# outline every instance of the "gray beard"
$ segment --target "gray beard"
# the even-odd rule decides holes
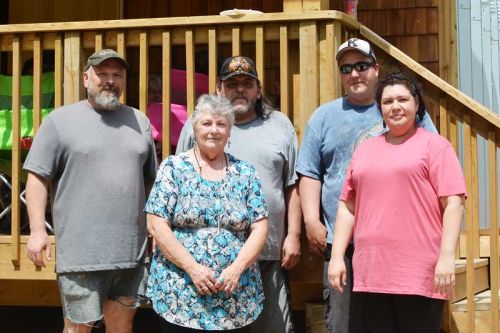
[[[111,94],[101,93],[96,96],[94,100],[96,104],[97,105],[102,109],[106,110],[113,111],[117,110],[120,104],[118,96]]]

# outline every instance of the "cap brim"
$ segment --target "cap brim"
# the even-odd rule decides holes
[[[259,78],[256,76],[250,73],[241,71],[242,72],[233,72],[226,75],[225,76],[221,76],[221,81],[224,81],[233,77],[243,75],[249,76],[259,81]]]
[[[374,54],[371,54],[364,51],[358,48],[354,47],[346,47],[341,50],[337,52],[336,59],[338,62],[342,55],[349,51],[356,51],[366,56],[371,58],[376,61]]]

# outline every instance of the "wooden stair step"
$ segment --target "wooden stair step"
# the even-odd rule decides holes
[[[481,258],[477,259],[474,259],[474,294],[477,294],[490,288],[489,283],[489,260],[486,258]],[[451,300],[451,303],[455,303],[466,298],[467,296],[466,268],[466,259],[459,259],[455,261],[456,268],[455,269],[456,281],[454,289]]]
[[[476,311],[489,311],[491,307],[491,299],[492,295],[491,290],[487,290],[477,294],[476,294],[474,298],[475,308]],[[451,312],[467,312],[467,298],[451,305]],[[500,290],[497,291],[497,296],[500,301]]]

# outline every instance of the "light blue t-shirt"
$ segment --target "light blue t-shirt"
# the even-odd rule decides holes
[[[321,105],[313,114],[308,122],[299,152],[296,168],[297,173],[321,181],[321,207],[323,215],[323,219],[328,231],[327,242],[331,244],[333,240],[333,233],[338,204],[338,200],[344,181],[347,167],[357,146],[367,138],[379,135],[385,132],[381,115],[375,103],[365,106],[358,106],[350,104],[346,98],[342,97],[331,102]],[[427,112],[419,125],[433,132],[438,132]]]

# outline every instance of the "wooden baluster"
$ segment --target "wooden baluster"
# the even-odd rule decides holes
[[[63,59],[63,46],[62,35],[58,34],[55,39],[54,44],[54,62],[55,60],[54,69],[54,79],[55,83],[54,92],[54,106],[57,108],[62,106],[64,90],[63,87],[63,75],[64,71],[63,68],[64,64]]]
[[[290,87],[289,83],[290,73],[289,63],[288,34],[288,28],[285,24],[280,27],[280,104],[281,102],[280,108],[281,112],[282,112],[291,119],[293,119],[290,108]]]
[[[264,37],[264,26],[260,25],[256,27],[255,31],[256,53],[255,59],[257,72],[258,72],[259,78],[263,93],[265,90],[265,78],[264,55],[265,48]]]
[[[97,52],[103,49],[103,32],[96,32],[95,37],[95,52]]]
[[[33,127],[35,134],[38,129],[40,125],[42,116],[41,114],[42,94],[42,62],[43,64],[41,45],[41,37],[37,33],[33,41]]]
[[[333,22],[330,22],[324,25],[324,31],[322,30],[319,47],[320,53],[320,72],[319,70],[320,77],[319,81],[320,87],[320,105],[330,101],[332,101],[335,97],[335,81],[337,80],[331,79],[336,77],[337,71],[335,67],[336,66],[335,57],[335,27]]]
[[[117,33],[117,40],[116,45],[117,43],[117,47],[116,51],[125,59],[126,59],[126,37],[124,32],[122,31],[121,31]],[[120,103],[125,104],[126,104],[127,96],[127,89],[124,89],[122,94],[120,97]]]
[[[148,100],[148,64],[149,62],[148,57],[149,53],[148,36],[148,32],[143,30],[140,34],[139,43],[140,43],[139,50],[140,55],[139,58],[139,108],[143,113],[147,114]]]
[[[475,277],[474,272],[475,268],[474,261],[475,256],[474,245],[474,222],[473,217],[472,200],[466,200],[465,222],[466,228],[466,278],[467,284],[466,288],[467,300],[467,332],[475,332],[475,310],[474,295]],[[468,113],[464,115],[463,133],[464,137],[464,172],[467,189],[472,189],[472,166],[471,129],[471,117]],[[467,112],[471,112],[468,109]]]
[[[162,34],[162,157],[165,158],[175,152],[170,152],[170,145],[171,147],[170,136],[171,131],[170,124],[171,102],[170,90],[171,92],[171,36],[170,31],[164,31]]]
[[[240,28],[238,27],[233,27],[232,30],[232,56],[236,56],[241,54],[241,43]]]
[[[210,28],[208,31],[208,41],[209,63],[209,93],[215,93],[216,91],[217,75],[218,77],[217,68],[217,32],[216,28]]]
[[[186,90],[187,106],[188,114],[192,115],[195,107],[196,101],[196,96],[195,73],[195,62],[194,58],[195,52],[194,38],[193,29],[187,29],[185,34],[186,56]]]
[[[20,267],[20,179],[20,162],[21,158],[20,149],[20,134],[21,116],[20,112],[21,106],[21,45],[20,36],[14,35],[12,42],[12,129],[12,177],[11,181],[12,185],[11,192],[12,203],[11,210],[11,231],[12,261],[15,267]]]

